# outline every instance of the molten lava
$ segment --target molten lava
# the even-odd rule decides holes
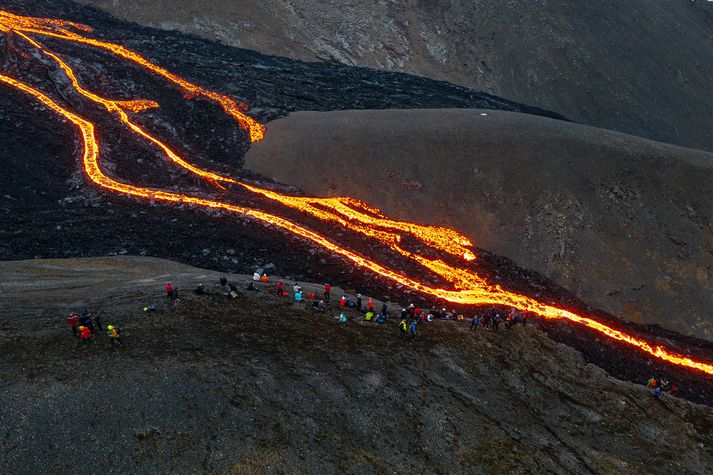
[[[565,319],[596,331],[612,339],[628,344],[658,359],[713,375],[713,364],[694,360],[611,327],[594,319],[565,310],[491,284],[469,266],[476,259],[470,239],[449,228],[423,225],[389,219],[378,210],[361,201],[346,197],[334,198],[319,198],[290,196],[242,182],[234,178],[204,170],[191,164],[158,138],[132,121],[127,111],[135,114],[159,106],[157,102],[145,99],[115,100],[105,98],[84,88],[72,67],[32,37],[45,36],[102,49],[117,57],[128,60],[165,79],[191,97],[203,97],[216,103],[246,131],[253,142],[263,139],[265,127],[244,113],[245,106],[224,95],[198,86],[154,64],[138,54],[119,45],[84,36],[93,31],[90,27],[61,20],[24,17],[0,11],[0,31],[7,35],[17,35],[63,70],[77,94],[103,108],[140,139],[157,148],[174,164],[210,183],[234,186],[320,221],[345,228],[384,246],[394,253],[416,263],[451,285],[448,289],[425,284],[385,266],[370,258],[351,250],[306,226],[272,213],[194,194],[177,193],[120,182],[106,175],[99,164],[101,148],[95,133],[95,124],[75,113],[35,87],[5,74],[0,74],[0,82],[33,97],[49,109],[73,123],[80,131],[84,146],[82,162],[85,173],[92,182],[105,189],[142,199],[217,209],[253,218],[304,238],[382,277],[405,287],[435,298],[461,305],[503,305],[534,313],[546,319]],[[435,253],[445,253],[450,262],[405,249],[403,243],[404,236],[415,240]]]

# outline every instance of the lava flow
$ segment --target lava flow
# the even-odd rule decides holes
[[[346,197],[334,198],[319,198],[290,196],[242,182],[238,179],[204,170],[188,162],[161,140],[131,120],[128,111],[135,114],[161,105],[151,100],[110,100],[90,91],[81,84],[74,70],[57,54],[48,49],[34,38],[44,36],[101,49],[121,59],[129,60],[150,73],[160,76],[192,97],[202,97],[217,104],[247,132],[252,142],[263,139],[265,128],[245,113],[246,107],[230,98],[192,83],[154,64],[140,55],[119,45],[85,36],[93,30],[87,26],[61,20],[17,16],[0,10],[0,32],[6,35],[16,35],[35,51],[49,58],[68,78],[75,92],[87,100],[101,106],[137,137],[160,150],[173,164],[218,187],[233,186],[320,222],[343,228],[379,244],[402,258],[408,259],[449,284],[450,289],[429,285],[380,264],[377,260],[349,249],[309,227],[277,214],[196,194],[180,193],[138,186],[118,181],[105,174],[99,163],[102,150],[95,132],[97,125],[73,111],[34,86],[5,74],[0,74],[0,82],[32,97],[52,111],[73,123],[81,133],[83,144],[82,165],[88,178],[101,188],[141,199],[218,209],[252,218],[306,239],[380,276],[405,287],[435,298],[461,305],[503,305],[534,313],[546,319],[565,319],[596,331],[614,340],[620,341],[667,362],[713,375],[713,364],[695,360],[616,329],[599,321],[490,284],[471,267],[476,258],[471,241],[456,231],[443,227],[422,225],[389,219],[378,210],[361,201]],[[414,240],[428,249],[428,253],[411,250],[403,238]],[[448,260],[431,257],[438,253]]]

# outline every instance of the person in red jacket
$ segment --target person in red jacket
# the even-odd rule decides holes
[[[79,336],[82,342],[85,346],[88,346],[91,342],[91,333],[88,327],[83,326],[79,326]]]
[[[280,281],[277,283],[276,290],[277,294],[281,296],[282,296],[284,288],[284,285],[282,281]]]
[[[173,288],[171,282],[167,282],[166,287],[166,298],[171,301],[173,293]]]
[[[329,283],[325,283],[324,288],[324,300],[329,301],[330,299],[331,290],[331,286]]]
[[[368,310],[373,312],[374,308],[374,302],[372,298],[371,297],[368,299],[367,306]]]
[[[340,307],[344,308],[346,306],[347,302],[347,296],[345,295],[344,294],[342,298],[341,298],[339,303]]]
[[[78,332],[78,317],[76,313],[72,313],[68,318],[68,323],[70,324],[73,334],[76,336]]]

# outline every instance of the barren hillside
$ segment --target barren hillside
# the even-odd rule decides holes
[[[183,289],[202,281],[211,288],[219,274],[160,259],[122,258],[10,262],[0,263],[0,285],[6,293],[0,325],[0,379],[1,471],[47,473],[88,472],[327,472],[614,473],[710,473],[713,461],[711,433],[713,410],[666,394],[657,402],[643,386],[619,381],[587,362],[574,349],[555,343],[534,326],[517,326],[511,331],[469,333],[464,322],[436,322],[422,326],[415,342],[399,339],[394,320],[384,325],[367,324],[351,312],[348,324],[338,325],[331,314],[315,314],[267,292],[245,294],[233,300],[216,293],[214,301],[183,292],[181,305],[170,309],[161,298],[165,278]],[[105,322],[121,325],[125,348],[113,350],[102,334],[89,349],[81,349],[65,321],[70,306],[103,310]],[[158,312],[143,313],[142,306],[155,302]],[[26,304],[40,297],[41,307]]]
[[[606,0],[594,2],[573,2],[569,0],[457,0],[448,2],[391,0],[387,1],[249,0],[237,2],[220,0],[79,0],[100,7],[121,18],[166,29],[175,29],[261,52],[300,59],[329,61],[413,73],[464,85],[514,100],[552,110],[580,123],[621,131],[668,143],[713,150],[713,104],[710,99],[713,82],[713,2],[695,1]]]
[[[253,145],[246,158],[246,166],[278,181],[297,186],[309,194],[355,196],[382,208],[387,214],[404,219],[452,226],[466,233],[480,247],[508,257],[527,268],[543,273],[587,302],[628,320],[658,324],[691,334],[713,337],[713,154],[674,147],[595,128],[521,114],[474,110],[385,111],[299,112],[269,124],[265,142]]]

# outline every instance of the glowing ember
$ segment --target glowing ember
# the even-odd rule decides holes
[[[164,78],[192,97],[202,96],[220,105],[249,135],[252,142],[264,137],[264,127],[244,113],[245,106],[224,95],[200,87],[150,62],[140,55],[121,46],[88,37],[76,32],[90,33],[92,29],[86,26],[61,20],[24,17],[0,11],[0,32],[18,35],[34,48],[53,60],[66,74],[76,92],[85,98],[103,107],[136,135],[158,148],[176,165],[210,182],[239,186],[248,191],[325,222],[338,225],[378,242],[397,254],[419,264],[451,285],[450,289],[429,286],[384,266],[372,259],[345,248],[313,230],[282,217],[259,210],[204,197],[136,186],[116,181],[104,174],[99,164],[100,145],[96,137],[94,124],[62,106],[44,93],[31,86],[1,73],[0,82],[32,96],[51,110],[72,122],[81,131],[84,147],[82,160],[85,173],[96,184],[108,190],[143,199],[190,204],[207,208],[219,209],[253,218],[304,238],[370,271],[405,287],[442,300],[463,305],[504,305],[531,312],[548,319],[565,319],[592,329],[612,339],[628,344],[664,361],[713,375],[713,364],[697,361],[617,330],[596,320],[540,302],[530,297],[507,291],[496,285],[492,285],[467,266],[476,258],[471,243],[465,236],[448,228],[422,225],[389,219],[378,210],[361,201],[346,197],[334,198],[318,198],[289,196],[241,182],[233,178],[203,170],[189,163],[159,139],[132,122],[126,111],[137,113],[160,105],[153,100],[138,100],[118,101],[104,98],[84,88],[71,67],[58,56],[30,37],[42,35],[100,48],[118,57],[134,62],[147,70]],[[461,264],[456,265],[405,250],[402,246],[403,236],[409,236],[434,251],[445,253]]]

